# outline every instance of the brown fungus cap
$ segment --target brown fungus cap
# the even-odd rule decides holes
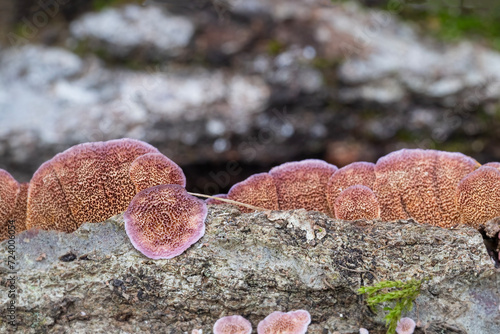
[[[181,185],[160,185],[143,190],[134,197],[124,215],[125,229],[134,247],[147,257],[154,259],[168,259],[179,255],[204,235],[205,227],[204,221],[207,215],[207,208],[205,202],[189,194]]]
[[[352,220],[366,219],[371,220],[380,218],[380,209],[378,201],[373,191],[369,188],[363,185],[355,185],[349,187],[340,193],[340,194],[336,199],[334,205],[334,211],[336,219],[349,220],[354,221]]]
[[[36,227],[41,229],[50,230],[56,230],[66,232],[71,232],[77,229],[79,225],[75,221],[71,213],[64,191],[54,170],[50,161],[41,165],[35,173],[30,182],[30,186],[28,192],[26,225],[27,229]]]
[[[455,188],[464,176],[476,169],[479,165],[475,160],[460,153],[452,153],[433,150],[411,149],[403,149],[387,155],[379,159],[375,167],[376,180],[373,189],[379,202],[381,210],[381,218],[388,221],[400,219],[413,218],[420,222],[442,227],[451,227],[457,225],[460,220],[459,212],[455,200]]]
[[[59,154],[42,165],[33,176],[28,194],[27,217],[27,228],[38,227],[44,229],[51,229],[68,232],[74,231],[84,222],[99,222],[125,210],[136,192],[135,187],[129,175],[130,166],[136,158],[147,153],[158,153],[157,149],[146,143],[136,140],[125,138],[103,142],[86,143],[74,146]]]
[[[231,316],[226,316],[218,319],[214,325],[213,330],[214,334],[251,334],[252,330],[252,326],[250,322],[242,316],[238,315]]]
[[[321,160],[312,159],[308,159],[297,162],[289,162],[272,168],[269,173],[273,178],[276,184],[278,197],[279,208],[283,210],[298,209],[303,208],[307,210],[315,210],[329,214],[330,212],[326,197],[326,190],[328,182],[331,176],[338,168]]]
[[[273,178],[267,173],[259,173],[251,176],[245,180],[232,186],[228,193],[228,199],[255,206],[271,210],[278,210],[278,198],[276,186]],[[239,206],[240,211],[245,212],[252,212],[253,210],[245,207]]]
[[[328,182],[326,193],[328,203],[331,212],[334,213],[334,205],[335,201],[342,191],[353,185],[363,185],[373,190],[373,185],[375,181],[375,174],[374,170],[375,164],[367,162],[354,162],[339,169],[331,176]]]
[[[9,220],[13,219],[13,214],[16,208],[16,200],[20,191],[20,184],[6,171],[0,168],[0,241],[8,238],[9,232],[8,230]]]
[[[476,228],[493,218],[500,216],[500,171],[494,167],[488,166],[481,166],[480,168],[464,177],[460,182],[456,190],[457,198],[457,202],[461,215],[461,222]]]
[[[29,183],[21,183],[20,186],[20,190],[17,196],[16,201],[16,205],[12,215],[12,218],[15,222],[16,231],[14,232],[17,234],[27,229],[26,226],[26,219],[27,199],[29,187]]]
[[[161,153],[149,153],[140,156],[133,161],[130,167],[130,177],[136,188],[136,192],[139,192],[150,187],[162,184],[176,184],[186,187],[186,178],[181,168],[173,161]]]
[[[298,310],[285,313],[277,311],[272,313],[259,323],[257,329],[257,334],[275,334],[279,333],[294,334],[305,334],[310,323],[311,319],[309,312],[302,310]]]

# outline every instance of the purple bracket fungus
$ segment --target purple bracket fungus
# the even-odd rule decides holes
[[[26,225],[27,203],[27,199],[29,187],[29,183],[21,183],[19,192],[16,199],[16,205],[13,213],[12,218],[15,222],[16,229],[15,233],[17,234],[25,230],[26,230]]]
[[[282,210],[298,209],[303,208],[307,210],[315,210],[329,214],[330,212],[327,201],[326,192],[328,181],[333,173],[337,171],[337,167],[322,160],[310,159],[297,162],[289,162],[272,168],[269,173],[273,178],[276,184],[278,197],[279,208]]]
[[[36,227],[43,229],[71,232],[75,230],[84,222],[99,222],[125,210],[136,192],[136,188],[129,175],[130,166],[137,157],[149,153],[159,153],[157,149],[146,143],[136,140],[125,138],[105,142],[85,143],[71,147],[40,166],[33,176],[29,186],[27,205],[27,228]]]
[[[354,162],[339,169],[329,179],[326,191],[327,200],[329,205],[330,211],[334,213],[334,205],[335,201],[342,191],[353,185],[362,185],[372,189],[375,181],[375,171],[374,173],[375,164],[367,162]]]
[[[21,185],[6,171],[0,168],[0,241],[8,238],[9,234],[8,227],[9,221],[15,219],[18,198],[21,191]],[[16,222],[15,224],[16,230],[18,225]]]
[[[406,317],[404,317],[399,320],[397,324],[396,331],[399,334],[413,334],[414,330],[415,330],[416,324],[414,320],[410,318]]]
[[[132,200],[124,215],[125,229],[134,247],[147,257],[154,259],[169,259],[179,255],[202,237],[205,231],[205,226],[204,222],[207,215],[207,208],[205,202],[189,194],[182,186],[170,184],[154,186],[139,192]]]
[[[214,334],[251,334],[252,330],[252,326],[250,322],[242,316],[238,315],[231,316],[226,316],[218,319],[214,325],[213,330]]]
[[[490,162],[485,164],[482,166],[487,166],[496,168],[496,169],[500,170],[500,162]]]
[[[177,164],[167,157],[160,153],[149,153],[138,157],[134,160],[130,166],[130,177],[136,187],[136,192],[139,192],[150,187],[163,184],[176,184],[186,187],[186,178],[181,168]]]
[[[296,311],[292,311],[285,313],[277,311],[272,313],[259,323],[257,329],[258,334],[305,334],[310,323],[311,319],[309,312],[302,310],[298,310]]]
[[[228,204],[225,202],[217,200],[217,198],[225,199],[229,198],[227,196],[227,194],[216,194],[211,197],[206,199],[205,202],[208,205],[215,205]]]
[[[251,176],[245,180],[232,186],[228,193],[227,198],[236,201],[254,206],[272,210],[278,210],[278,196],[275,181],[268,173],[259,173]],[[239,209],[243,212],[252,212],[253,210],[239,205]]]
[[[354,221],[352,220],[366,219],[371,220],[380,218],[380,207],[374,192],[366,186],[362,185],[355,185],[349,187],[340,193],[340,194],[335,201],[334,206],[334,211],[336,219],[349,220]]]
[[[456,190],[457,202],[461,215],[461,222],[476,228],[493,218],[500,216],[500,170],[490,166],[485,165],[464,177],[460,182]]]
[[[420,222],[442,227],[450,227],[460,224],[460,214],[455,201],[455,189],[462,178],[480,166],[475,160],[460,153],[454,153],[431,150],[413,149],[403,149],[391,153],[379,159],[375,166],[376,181],[373,188],[380,205],[382,219],[387,221],[401,219],[413,218]]]

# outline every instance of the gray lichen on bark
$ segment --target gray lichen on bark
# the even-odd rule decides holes
[[[417,307],[409,314],[431,333],[454,329],[456,333],[500,333],[500,293],[498,289],[500,277],[486,251],[480,233],[471,228],[442,229],[409,221],[386,222],[376,221],[337,221],[317,212],[307,212],[303,210],[242,214],[231,205],[210,206],[205,236],[180,256],[169,260],[150,260],[134,249],[126,236],[121,215],[97,224],[84,224],[76,233],[68,234],[52,231],[25,231],[17,237],[18,283],[17,316],[19,332],[82,333],[86,332],[127,333],[149,332],[160,333],[184,333],[196,328],[210,334],[214,323],[221,316],[239,314],[250,320],[255,328],[259,321],[273,311],[308,310],[313,318],[308,333],[357,333],[360,327],[370,328],[370,333],[384,333],[384,312],[372,313],[356,291],[362,285],[370,285],[379,280],[399,280],[430,277],[417,300]],[[4,274],[0,291],[1,315],[5,316],[7,299]],[[1,270],[6,272],[4,260]],[[9,327],[4,321],[2,329]]]

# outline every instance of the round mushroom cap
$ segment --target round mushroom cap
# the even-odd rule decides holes
[[[186,178],[181,168],[173,161],[161,153],[147,153],[136,158],[130,166],[130,177],[136,188],[136,192],[139,192],[150,187],[163,184],[176,184],[186,187]]]
[[[271,210],[279,210],[278,201],[278,196],[275,182],[272,176],[267,173],[259,173],[251,176],[245,180],[232,186],[228,193],[227,198],[236,201]],[[242,206],[238,206],[241,212],[252,212],[253,210]]]
[[[271,169],[269,173],[274,179],[277,189],[279,209],[284,210],[298,209],[303,208],[307,210],[314,210],[330,214],[326,196],[326,190],[328,181],[333,173],[337,171],[337,167],[324,161],[315,159],[308,159],[297,162],[288,162]]]
[[[457,202],[461,215],[461,223],[477,228],[491,219],[500,216],[500,170],[490,166],[485,165],[464,177],[460,182],[456,190]]]
[[[132,139],[125,138],[104,142],[86,143],[74,146],[59,154],[40,166],[31,179],[28,193],[27,216],[27,228],[36,227],[67,232],[73,232],[84,222],[100,222],[125,210],[136,192],[135,186],[130,177],[129,172],[130,166],[137,157],[149,153],[158,153],[157,149],[146,143]]]
[[[257,329],[257,334],[274,334],[278,333],[297,334],[305,334],[310,323],[311,319],[309,312],[302,310],[298,310],[285,313],[277,311],[272,313],[259,323]]]
[[[363,185],[373,190],[373,185],[375,181],[375,174],[374,170],[375,164],[367,162],[354,162],[339,169],[331,176],[328,182],[326,193],[328,203],[331,212],[334,213],[334,205],[335,201],[342,191],[353,185]]]
[[[380,218],[380,209],[378,201],[373,191],[369,188],[363,185],[355,185],[349,187],[340,193],[334,204],[334,211],[336,219],[349,220],[354,221],[352,220],[366,219],[371,220]]]
[[[376,178],[373,189],[379,202],[381,211],[381,219],[388,221],[402,219],[413,218],[420,222],[442,227],[451,227],[460,223],[460,216],[455,199],[455,189],[462,178],[480,166],[475,160],[460,153],[452,153],[433,150],[411,149],[402,149],[380,158],[375,165],[375,172]]]
[[[496,168],[496,169],[500,170],[500,162],[490,162],[485,164],[482,166],[487,166]]]
[[[251,323],[246,319],[239,315],[233,315],[231,316],[226,316],[219,319],[215,322],[213,329],[214,334],[251,334],[252,330]]]
[[[207,208],[205,202],[188,194],[183,186],[170,184],[155,186],[141,191],[133,198],[124,214],[126,232],[135,248],[147,257],[154,259],[169,259],[181,254],[204,235],[205,229],[204,221],[207,215]]]
[[[18,195],[20,191],[20,184],[6,171],[0,168],[0,241],[8,238],[9,234],[8,228],[9,220],[13,219],[13,214],[16,208],[16,202]]]
[[[410,318],[406,317],[404,317],[399,320],[397,324],[396,331],[399,334],[413,334],[414,330],[415,330],[416,324],[414,320]]]

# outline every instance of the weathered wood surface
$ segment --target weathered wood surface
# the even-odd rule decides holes
[[[170,260],[150,260],[134,250],[125,233],[120,215],[103,223],[85,224],[72,235],[51,231],[27,231],[18,236],[16,243],[18,266],[17,332],[22,333],[190,333],[192,329],[203,329],[203,333],[211,333],[214,322],[221,316],[239,314],[249,319],[255,328],[259,321],[275,310],[307,309],[311,314],[312,320],[308,333],[358,333],[360,326],[369,329],[371,333],[385,333],[383,313],[373,314],[356,291],[361,285],[370,285],[377,280],[432,277],[417,300],[417,307],[409,315],[423,326],[416,332],[437,333],[475,333],[496,334],[500,332],[500,277],[485,249],[481,235],[472,228],[443,229],[419,224],[412,221],[386,222],[353,222],[337,221],[317,212],[296,211],[241,214],[235,207],[223,205],[210,207],[205,236],[182,255]],[[4,320],[8,301],[5,241],[1,247],[4,253],[0,267],[2,274],[0,292],[1,315]],[[11,329],[7,323],[1,322],[0,333]]]

